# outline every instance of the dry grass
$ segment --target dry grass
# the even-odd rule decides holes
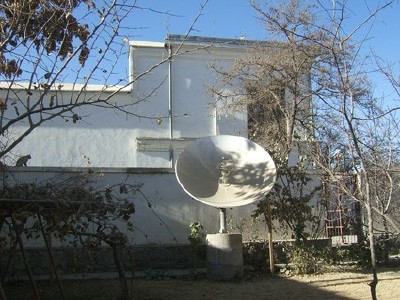
[[[362,299],[371,299],[368,283],[372,277],[367,273],[359,269],[335,269],[335,271],[317,275],[297,276],[263,276],[259,274],[247,274],[243,280],[227,281],[208,281],[205,276],[173,278],[169,277],[154,279],[134,278],[129,280],[131,291],[131,299],[176,299],[180,300],[189,299],[274,299]],[[108,280],[92,279],[90,280],[63,280],[63,286],[66,299],[83,299],[87,300],[94,299],[119,299],[120,289],[118,280]],[[400,268],[386,268],[379,271],[378,299],[399,299],[400,291]],[[4,285],[8,299],[35,299],[28,281]],[[41,280],[38,284],[42,299],[62,299],[56,284]]]

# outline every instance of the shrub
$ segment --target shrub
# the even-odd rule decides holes
[[[193,273],[197,267],[198,254],[198,250],[201,244],[203,244],[203,240],[205,236],[204,229],[203,225],[198,222],[193,222],[189,225],[190,231],[190,233],[188,239],[190,243],[192,251]]]
[[[298,274],[309,274],[316,273],[319,269],[319,261],[320,255],[313,245],[298,244],[293,244],[289,250],[289,258],[291,262],[294,266],[294,271]]]

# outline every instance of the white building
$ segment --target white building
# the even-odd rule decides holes
[[[118,87],[88,86],[82,90],[80,85],[63,84],[52,88],[52,94],[60,101],[78,100],[112,96],[117,106],[130,105],[132,116],[120,111],[91,106],[83,106],[73,111],[83,119],[68,122],[61,118],[44,123],[27,136],[12,152],[13,156],[5,160],[8,168],[20,182],[41,182],[69,174],[76,174],[90,166],[95,172],[95,184],[99,187],[120,182],[127,182],[131,184],[142,184],[142,191],[152,203],[152,211],[142,197],[131,196],[137,210],[132,219],[138,230],[132,237],[133,244],[188,244],[189,223],[199,221],[209,233],[217,232],[219,223],[217,210],[193,200],[185,193],[176,181],[173,167],[176,159],[187,143],[198,137],[225,134],[247,137],[247,108],[236,114],[229,114],[216,103],[216,98],[208,92],[208,87],[216,83],[217,77],[210,65],[215,63],[228,68],[237,57],[247,55],[247,42],[234,40],[176,36],[168,36],[165,42],[131,42],[129,51],[130,77],[134,84],[125,88]],[[228,211],[228,222],[244,231],[244,239],[251,239],[256,229],[259,237],[265,228],[264,223],[252,224],[250,216],[256,206],[251,204]],[[22,99],[26,96],[27,84],[2,85],[0,96]],[[12,167],[17,157],[31,154],[27,167]],[[14,133],[18,134],[27,124],[19,121],[7,137],[11,142]],[[31,97],[38,97],[42,91],[40,87],[31,90]],[[10,115],[14,110],[8,110]]]
[[[14,150],[14,160],[20,156],[30,154],[29,166],[42,167],[87,167],[122,168],[172,168],[174,160],[187,142],[199,137],[221,134],[241,135],[247,138],[247,116],[246,112],[232,116],[218,110],[215,100],[206,89],[216,81],[216,74],[208,66],[215,61],[223,65],[229,66],[235,57],[246,54],[245,45],[237,44],[230,40],[202,39],[187,39],[183,42],[180,36],[172,36],[165,42],[131,42],[129,62],[132,72],[130,76],[135,83],[129,87],[121,89],[121,87],[88,86],[81,92],[79,85],[63,84],[61,88],[54,86],[53,91],[57,99],[70,100],[79,97],[80,101],[98,97],[108,97],[119,90],[112,98],[118,106],[135,104],[130,108],[131,113],[138,116],[130,116],[117,110],[112,111],[90,106],[75,109],[74,112],[83,118],[75,122],[68,122],[60,118],[44,123],[27,136]],[[14,84],[11,88],[14,94],[5,95],[9,87],[3,82],[2,97],[26,99],[27,84]],[[25,122],[20,122],[12,129],[17,133],[26,126]],[[38,89],[32,89],[33,97],[42,92]],[[13,165],[12,159],[5,164]],[[11,109],[6,113],[13,114]],[[9,140],[13,138],[11,133]]]

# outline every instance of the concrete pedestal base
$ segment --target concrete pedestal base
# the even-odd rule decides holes
[[[209,234],[206,236],[207,250],[207,278],[215,280],[228,280],[236,278],[243,278],[243,261],[242,238],[242,234],[217,233],[219,234]]]

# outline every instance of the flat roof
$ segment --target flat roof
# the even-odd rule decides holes
[[[142,41],[131,41],[130,40],[129,45],[134,47],[136,46],[140,47],[157,48],[161,48],[165,47],[165,42],[160,42]]]
[[[73,84],[69,83],[56,82],[51,86],[50,90],[67,91],[77,91],[81,90],[89,92],[101,92],[99,91],[108,92],[116,92],[114,91],[123,92],[131,92],[131,86],[115,85],[110,85],[86,84],[86,85],[78,83]],[[21,82],[5,81],[0,81],[0,90],[14,89],[19,90],[25,90],[29,89],[34,90],[43,90],[44,88],[38,83]]]
[[[222,38],[210,37],[196,36],[186,35],[168,34],[166,38],[166,42],[177,42],[181,43],[183,42],[187,43],[200,44],[216,44],[237,45],[241,46],[245,45],[252,44],[268,43],[269,42],[263,41],[251,40],[247,40],[243,38],[236,39]]]
[[[267,41],[263,41],[240,39],[219,38],[213,37],[208,37],[187,35],[169,34],[166,37],[164,42],[138,41],[130,41],[129,45],[133,47],[154,48],[160,48],[164,47],[169,44],[180,44],[200,46],[213,46],[217,47],[238,48],[248,47],[249,45],[262,44],[266,45],[272,43]]]

